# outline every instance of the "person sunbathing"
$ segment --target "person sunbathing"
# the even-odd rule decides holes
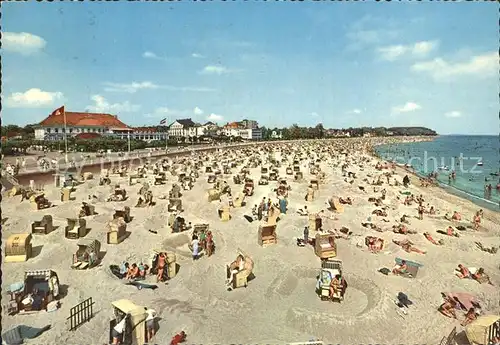
[[[344,200],[341,196],[339,199],[339,201],[341,204],[345,204],[352,205],[352,199],[349,197],[348,197],[345,199]]]
[[[392,273],[396,275],[402,275],[406,273],[408,268],[407,264],[405,260],[402,260],[400,265],[397,265],[393,268]]]
[[[426,232],[425,231],[424,235],[426,239],[435,245],[444,245],[443,240],[440,239],[439,241],[434,240],[430,233]]]
[[[498,251],[498,250],[500,247],[493,247],[495,246],[490,247],[486,247],[480,242],[475,242],[476,246],[482,251],[492,254],[496,254]]]
[[[345,228],[348,231],[346,232],[343,230],[344,228],[339,229],[341,230],[336,229],[330,230],[327,232],[333,235],[334,235],[335,239],[349,239],[351,234],[353,233],[349,231],[349,229]]]
[[[387,217],[387,213],[386,212],[382,210],[377,209],[373,211],[372,214],[379,216],[386,217]]]
[[[455,210],[451,218],[454,221],[461,221],[461,215],[456,211]]]
[[[444,315],[445,316],[452,318],[457,319],[456,311],[457,303],[455,300],[450,298],[446,297],[444,303],[439,306],[438,311]]]
[[[409,220],[407,219],[409,216],[404,214],[400,219],[400,222],[403,223],[410,224]]]
[[[133,263],[129,269],[128,270],[126,277],[126,279],[134,279],[138,277],[139,275],[139,269],[136,263]]]
[[[426,254],[426,251],[423,251],[415,247],[414,247],[412,242],[408,240],[401,241],[393,240],[393,242],[399,246],[401,246],[402,249],[409,253],[414,252],[422,254]]]
[[[393,232],[395,233],[407,235],[408,234],[416,234],[417,232],[413,230],[409,230],[406,225],[402,224],[398,224],[400,225],[393,225]]]
[[[471,323],[477,319],[477,315],[475,309],[476,308],[471,307],[467,312],[464,319],[461,324],[463,326],[465,326]]]
[[[226,284],[228,288],[232,287],[233,280],[237,273],[245,269],[245,260],[244,256],[240,254],[241,255],[238,255],[237,259],[230,264],[230,277],[227,279]]]
[[[382,249],[383,240],[379,238],[373,237],[369,236],[371,237],[368,237],[368,247],[371,252],[376,253],[380,252]]]
[[[480,284],[485,282],[491,285],[493,285],[491,281],[489,276],[484,272],[484,268],[479,268],[476,273],[472,274],[472,279],[473,279],[479,282]]]
[[[459,237],[459,234],[453,229],[454,228],[450,226],[445,230],[447,231],[437,230],[437,233],[443,234],[443,235]]]
[[[458,267],[458,269],[456,269],[456,276],[460,278],[461,279],[472,278],[472,274],[470,273],[469,269],[461,264],[459,264]]]

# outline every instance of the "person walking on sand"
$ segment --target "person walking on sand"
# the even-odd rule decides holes
[[[420,203],[418,207],[418,214],[419,220],[423,220],[424,208],[424,206]]]
[[[146,322],[146,331],[147,329],[146,336],[146,343],[152,342],[151,341],[155,335],[156,330],[156,326],[155,321],[156,321],[157,313],[155,310],[145,307],[146,315],[147,313]]]
[[[191,244],[192,244],[192,253],[193,261],[197,260],[198,259],[199,251],[199,243],[198,236],[192,236],[194,237]]]
[[[473,218],[473,226],[474,230],[478,231],[480,226],[481,220],[481,216],[479,211],[478,211]]]

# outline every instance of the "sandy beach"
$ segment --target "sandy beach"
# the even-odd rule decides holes
[[[31,232],[31,223],[50,213],[57,229],[47,235],[33,234],[33,257],[24,262],[3,263],[2,329],[7,330],[18,325],[41,327],[51,323],[52,328],[26,344],[104,344],[109,340],[109,322],[113,317],[112,300],[128,299],[138,305],[155,309],[159,315],[159,328],[153,342],[157,344],[168,344],[173,336],[182,330],[188,334],[187,343],[284,343],[305,341],[314,338],[330,343],[437,343],[455,327],[461,332],[464,313],[458,311],[459,321],[444,317],[437,309],[443,302],[441,292],[466,292],[476,297],[484,314],[500,314],[500,254],[491,254],[480,250],[474,242],[480,242],[486,247],[500,247],[500,213],[485,210],[479,230],[465,229],[457,238],[436,233],[450,226],[469,225],[479,207],[468,201],[446,193],[438,187],[421,187],[416,176],[408,188],[393,185],[396,179],[400,184],[406,172],[400,168],[376,170],[378,159],[368,154],[372,146],[396,138],[362,138],[265,144],[243,149],[223,149],[218,153],[194,153],[193,162],[203,155],[216,162],[241,159],[245,162],[221,177],[231,186],[233,197],[243,190],[243,184],[234,184],[233,176],[239,172],[251,155],[266,161],[271,153],[281,164],[278,175],[285,178],[291,188],[288,194],[288,208],[277,223],[277,244],[263,247],[258,244],[259,219],[249,223],[243,215],[252,215],[251,209],[265,197],[276,202],[277,181],[269,181],[268,185],[257,185],[261,175],[261,165],[250,169],[249,177],[255,182],[255,191],[244,207],[230,209],[232,218],[224,223],[218,216],[219,201],[207,202],[208,175],[202,167],[192,190],[182,190],[183,217],[192,224],[207,223],[213,233],[216,250],[212,256],[193,261],[187,244],[191,242],[192,230],[174,234],[168,226],[168,201],[158,197],[167,195],[178,178],[167,171],[167,183],[153,186],[154,174],[150,173],[141,181],[150,183],[156,205],[142,208],[135,207],[141,182],[129,187],[129,176],[111,175],[111,185],[99,186],[99,175],[76,187],[71,201],[60,202],[60,188],[45,184],[45,196],[57,206],[35,212],[28,201],[20,201],[22,196],[2,197],[2,243],[13,234]],[[298,246],[296,239],[302,237],[309,218],[296,213],[306,205],[310,214],[322,211],[323,231],[346,228],[352,233],[348,239],[336,238],[337,258],[343,261],[343,273],[348,285],[344,301],[337,303],[321,300],[315,290],[322,263],[311,245]],[[51,269],[57,273],[61,286],[60,308],[56,312],[8,315],[5,306],[8,299],[5,292],[10,285],[23,280],[25,270]],[[139,290],[113,275],[108,267],[125,261],[132,263],[147,262],[154,248],[176,253],[180,269],[174,277],[154,290],[146,289]],[[105,255],[98,266],[87,270],[71,270],[72,258],[77,249],[77,240],[65,238],[66,218],[77,218],[82,201],[93,203],[97,215],[85,217],[90,232],[84,237],[98,240]],[[254,260],[253,278],[247,287],[226,291],[226,266],[236,258],[239,249]],[[107,244],[106,224],[112,219],[114,210],[129,205],[133,219],[127,226],[130,236],[118,245]],[[90,297],[94,300],[94,317],[74,331],[69,331],[68,319],[71,307]],[[393,270],[396,256],[423,264],[415,278],[379,273],[383,267]],[[459,265],[484,268],[493,285],[456,277],[453,270]],[[433,216],[425,214],[423,220],[417,219],[418,202],[406,207],[402,190],[417,196],[422,195],[425,205],[429,204],[439,211]],[[325,177],[312,201],[304,201],[311,179],[317,178],[310,173],[309,163],[317,162]],[[304,178],[299,182],[285,172],[296,154],[304,158],[300,163]],[[115,183],[125,189],[129,198],[122,202],[104,202]],[[394,233],[392,229],[404,214],[409,216],[409,228],[417,233],[408,235]],[[402,317],[394,301],[399,292],[404,292],[413,303]],[[364,243],[367,235],[385,240],[385,247],[378,253],[372,253]],[[343,213],[330,210],[327,200],[351,197],[353,205],[344,205]],[[408,239],[427,254],[408,253],[392,241]],[[461,223],[445,220],[443,215],[457,211],[463,216]],[[383,175],[383,185],[375,186],[370,183],[387,172],[392,173],[389,185]],[[371,197],[380,198],[382,188],[387,191],[381,207],[367,201]],[[434,245],[423,236],[428,231],[435,240],[443,240],[443,245]],[[388,216],[376,216],[371,213],[384,207]],[[348,163],[347,171],[355,174],[355,178],[345,176],[341,167]],[[367,221],[379,227],[379,231],[362,226]],[[148,276],[147,281],[155,284],[155,276]]]

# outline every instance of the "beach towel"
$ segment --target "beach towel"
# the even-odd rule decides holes
[[[24,282],[17,282],[10,285],[7,290],[9,292],[19,292],[23,290],[24,290]]]

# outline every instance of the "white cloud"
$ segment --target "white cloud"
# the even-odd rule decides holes
[[[445,113],[445,117],[452,118],[458,118],[462,116],[462,113],[458,111],[452,111]]]
[[[86,110],[99,113],[110,113],[131,112],[135,112],[139,110],[141,106],[132,104],[128,101],[121,103],[109,103],[103,96],[99,95],[92,95],[91,100],[95,103],[86,107]]]
[[[411,68],[414,72],[427,73],[436,80],[442,80],[454,77],[463,76],[467,75],[472,76],[483,77],[497,75],[498,73],[498,69],[499,57],[498,52],[492,52],[471,57],[468,61],[460,62],[453,62],[447,61],[441,58],[437,58],[433,60],[414,64]]]
[[[413,44],[407,45],[394,45],[382,47],[378,47],[377,51],[382,59],[389,61],[393,61],[400,58],[404,56],[422,57],[426,56],[438,47],[439,41],[421,41]]]
[[[421,109],[421,107],[420,105],[413,102],[408,102],[401,106],[396,106],[392,108],[392,113],[395,114],[406,113],[415,111]]]
[[[29,55],[37,52],[41,50],[45,47],[47,42],[41,37],[29,33],[23,32],[18,33],[12,32],[2,32],[2,48],[6,51],[14,52],[19,53],[25,55]]]
[[[161,58],[154,53],[150,51],[145,51],[147,52],[144,52],[142,56],[145,58],[155,59],[159,59]]]
[[[203,110],[198,107],[195,107],[193,111],[195,115],[201,115],[205,112]]]
[[[230,70],[223,66],[210,65],[206,65],[200,72],[202,74],[215,74],[220,75],[230,73]]]
[[[161,117],[167,116],[172,117],[176,117],[180,118],[181,117],[187,117],[192,116],[193,112],[192,110],[184,110],[174,109],[167,107],[159,107],[155,109],[153,114],[151,114],[151,117],[156,117],[163,116]]]
[[[319,117],[319,114],[317,112],[313,112],[312,111],[311,116],[315,117]]]
[[[53,106],[55,102],[60,100],[64,97],[62,92],[51,92],[43,91],[37,88],[32,88],[24,92],[17,92],[13,93],[7,97],[4,103],[5,107],[16,108],[36,108]]]
[[[197,53],[193,53],[192,55],[191,53],[191,57],[196,58],[201,58],[199,59],[206,57],[202,55]]]
[[[104,82],[103,85],[105,86],[104,91],[109,92],[119,92],[134,93],[140,90],[151,89],[162,89],[170,91],[191,92],[215,92],[216,90],[212,88],[187,86],[181,87],[169,85],[159,85],[154,83],[150,81],[145,81],[141,82],[120,83],[108,82]]]
[[[120,83],[107,82],[103,83],[105,86],[105,91],[110,92],[121,92],[134,93],[139,90],[146,89],[158,89],[160,86],[153,83],[149,81],[145,81],[143,82]]]
[[[213,122],[221,121],[223,120],[223,116],[217,114],[211,113],[206,119],[209,121],[215,121]]]
[[[354,109],[351,111],[351,113],[356,114],[361,114],[362,112],[362,110],[360,109],[356,109],[358,108]]]

